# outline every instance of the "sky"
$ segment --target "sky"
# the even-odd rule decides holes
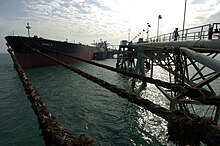
[[[163,34],[171,32],[176,28],[183,29],[183,23],[185,0],[0,0],[0,53],[5,53],[7,49],[4,37],[8,35],[23,36],[27,36],[27,29],[25,28],[28,22],[31,27],[31,36],[36,35],[40,37],[62,41],[68,40],[70,42],[80,43],[90,45],[95,41],[98,42],[101,40],[106,41],[112,45],[119,45],[121,40],[128,39],[129,30],[130,28],[130,39],[134,38],[136,35],[144,29],[147,30],[147,22],[152,26],[149,29],[149,38],[157,35],[158,16],[160,15],[163,17],[159,21],[159,34]],[[211,23],[220,22],[220,0],[187,0],[186,11],[185,28],[193,27]],[[148,36],[144,33],[144,38]]]

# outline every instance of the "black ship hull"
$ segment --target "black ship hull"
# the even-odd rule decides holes
[[[58,53],[54,53],[54,51],[60,52],[77,57],[87,60],[91,60],[93,58],[93,54],[95,49],[95,47],[87,46],[88,45],[77,44],[65,42],[58,41],[46,39],[35,37],[31,37],[11,36],[6,36],[5,38],[9,47],[13,49],[15,55],[22,66],[22,67],[26,68],[33,67],[38,67],[45,66],[56,65],[56,63],[43,56],[40,55],[32,50],[37,49],[43,52],[64,62],[68,64],[73,64],[79,62],[78,60],[67,57]]]

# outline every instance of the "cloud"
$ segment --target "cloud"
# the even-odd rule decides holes
[[[194,4],[190,6],[191,8],[190,14],[194,15],[193,23],[194,25],[198,25],[200,23],[201,25],[204,24],[212,23],[217,22],[220,20],[218,16],[219,12],[219,8],[220,4],[218,1],[214,0],[199,0],[195,1],[195,0],[193,2]]]
[[[1,18],[13,20],[15,18],[13,17],[18,17],[26,15],[25,14],[23,10],[23,6],[20,1],[16,0],[10,0],[6,2],[5,1],[1,1],[0,10],[0,16]]]
[[[184,1],[180,2],[175,0],[169,0],[165,1],[157,0],[152,1],[140,0],[131,1],[125,0],[34,0],[25,0],[17,1],[20,13],[16,15],[13,13],[7,18],[0,15],[0,18],[7,20],[9,18],[14,21],[7,21],[7,24],[3,24],[6,26],[12,26],[15,28],[8,28],[8,31],[12,32],[11,30],[15,29],[16,34],[27,36],[27,31],[25,27],[28,20],[32,28],[31,33],[42,37],[60,40],[68,39],[70,41],[74,41],[89,44],[95,40],[106,40],[112,44],[117,45],[120,40],[128,38],[128,29],[131,29],[131,39],[144,29],[146,30],[147,22],[151,24],[150,33],[150,37],[155,36],[157,29],[157,20],[159,13],[163,17],[160,21],[160,34],[172,32],[174,28],[178,27],[181,28],[182,24],[184,5]],[[219,7],[219,2],[216,0],[191,0],[192,2],[187,4],[186,21],[186,28],[191,27],[213,21],[218,21]],[[11,1],[5,1],[3,5],[8,5],[12,6]]]
[[[208,22],[212,22],[215,23],[213,22],[219,23],[220,17],[220,11],[218,11],[218,12],[210,16],[205,20]]]
[[[24,11],[28,14],[28,18],[31,18],[30,22],[33,27],[31,31],[35,33],[35,32],[46,37],[57,39],[64,39],[68,38],[69,40],[73,40],[77,39],[84,42],[82,43],[90,44],[94,39],[98,40],[103,37],[103,39],[108,38],[112,35],[112,38],[117,39],[117,37],[113,37],[119,33],[117,33],[119,28],[115,26],[121,23],[118,23],[116,18],[115,20],[112,15],[111,8],[105,5],[102,1],[94,0],[76,0],[72,1],[64,0],[49,1],[43,0],[37,1],[25,0],[24,3],[26,7]]]
[[[194,0],[190,3],[193,4],[203,4],[207,1],[209,0]]]

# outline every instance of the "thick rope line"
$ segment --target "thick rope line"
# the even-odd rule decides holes
[[[187,96],[195,100],[199,101],[204,104],[211,105],[220,106],[220,95],[218,96],[213,95],[212,93],[208,91],[203,89],[202,91],[201,89],[194,87],[195,88],[188,86],[183,86],[162,81],[158,79],[154,79],[149,77],[141,76],[137,74],[130,72],[128,72],[124,70],[120,70],[113,67],[101,64],[91,61],[87,60],[77,57],[72,56],[59,51],[51,50],[45,47],[39,45],[32,41],[34,43],[40,47],[42,47],[46,50],[54,53],[58,53],[68,57],[82,61],[99,67],[115,72],[128,76],[134,78],[153,84],[157,85],[155,86],[160,86],[165,88],[170,89],[181,94],[185,96]],[[217,75],[220,76],[220,73]],[[29,45],[28,47],[30,48]]]
[[[174,88],[172,89],[180,90],[178,89],[183,87],[175,84],[171,84],[167,82],[162,81],[158,79],[153,79],[149,77],[141,76],[137,74],[131,72],[123,71],[125,70],[120,70],[116,68],[102,64],[97,63],[92,61],[86,60],[78,57],[72,56],[68,54],[66,54],[62,52],[48,49],[48,48],[41,46],[40,46],[37,44],[39,47],[42,47],[48,51],[55,53],[58,53],[68,57],[82,61],[99,67],[115,72],[128,76],[134,78],[147,82],[152,84],[156,84],[156,85],[164,87],[168,89]]]
[[[182,143],[186,145],[189,144],[188,141],[190,141],[190,144],[193,145],[198,143],[201,141],[206,144],[211,145],[220,145],[220,126],[216,124],[214,124],[212,120],[210,123],[205,121],[203,117],[202,118],[198,117],[201,122],[200,126],[195,126],[198,124],[196,120],[195,119],[190,117],[184,113],[185,114],[176,114],[176,113],[159,106],[150,101],[146,99],[143,99],[136,95],[127,92],[126,90],[118,88],[114,85],[112,85],[98,78],[86,73],[68,65],[63,62],[43,53],[36,49],[34,49],[29,46],[24,42],[28,48],[35,52],[48,58],[55,62],[76,73],[86,78],[115,93],[133,103],[139,106],[141,106],[155,114],[163,118],[169,122],[169,125],[177,124],[180,127],[182,127],[181,131],[186,131],[190,129],[194,128],[193,133],[190,133],[186,132],[188,136],[186,137],[178,136],[174,138],[176,132],[180,132],[178,130],[174,132],[168,132],[169,135],[172,136],[171,140],[174,139],[176,140],[172,141],[177,144]],[[195,137],[196,135],[196,141],[191,142],[191,137]],[[198,127],[203,127],[199,129]]]
[[[26,92],[26,94],[32,105],[31,106],[35,113],[38,118],[38,121],[44,137],[45,143],[45,144],[49,146],[53,145],[58,146],[71,146],[69,145],[78,146],[90,146],[92,142],[89,138],[82,134],[78,138],[71,136],[67,129],[63,127],[53,115],[52,115],[35,88],[31,82],[27,77],[23,69],[12,52],[12,50],[8,48],[8,51],[14,63],[14,66],[19,76],[19,77],[23,84],[23,86]]]
[[[115,93],[120,96],[137,105],[142,107],[163,118],[169,122],[172,126],[172,123],[179,124],[177,123],[182,124],[183,128],[182,131],[189,129],[196,124],[192,118],[188,117],[185,115],[178,115],[171,111],[166,109],[166,108],[161,107],[146,99],[143,99],[137,95],[130,93],[123,89],[119,88],[116,86],[102,80],[96,77],[86,73],[67,64],[41,52],[39,50],[30,48],[31,49],[37,53],[46,57],[57,63],[89,80],[109,90],[110,91]],[[198,139],[197,140],[205,143],[209,145],[211,144],[214,145],[220,145],[220,128],[218,125],[214,124],[208,124],[204,122],[200,124],[203,129],[195,129],[195,130],[192,136],[199,135]],[[191,136],[187,137],[183,138],[179,137],[180,141],[189,141],[190,137]],[[206,132],[203,132],[201,135],[201,130]],[[191,124],[184,124],[186,123],[193,123]],[[183,122],[178,122],[180,121],[185,121]],[[203,119],[202,117],[201,120]]]
[[[45,50],[55,53],[58,53],[68,57],[82,61],[99,67],[115,72],[128,76],[134,78],[150,83],[159,86],[169,89],[175,89],[173,90],[177,91],[181,88],[182,89],[183,87],[179,85],[174,84],[162,81],[158,79],[154,79],[152,78],[139,75],[132,72],[128,72],[124,70],[120,70],[116,68],[102,64],[97,63],[92,61],[87,60],[77,57],[71,55],[58,51],[49,49],[38,44],[33,41],[32,42]],[[28,47],[30,48],[29,45]],[[27,44],[26,45],[27,47]]]
[[[56,59],[46,54],[39,51],[40,50],[35,49],[34,51],[39,54],[44,56],[59,64],[85,78],[109,90],[110,91],[115,93],[123,98],[124,98],[128,100],[133,103],[138,104],[136,105],[142,106],[146,109],[152,111],[150,110],[157,111],[161,111],[157,113],[154,113],[162,117],[168,121],[172,121],[173,119],[172,117],[176,115],[174,114],[172,114],[172,112],[164,108],[154,104],[154,103],[146,99],[143,99],[136,95],[131,93],[129,93],[125,90],[109,83],[94,76],[84,72],[67,64],[66,64],[62,61]],[[170,113],[173,116],[169,116]],[[167,115],[168,113],[168,117]]]

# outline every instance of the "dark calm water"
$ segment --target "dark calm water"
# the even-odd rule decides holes
[[[39,92],[46,104],[52,112],[66,128],[68,128],[71,134],[77,136],[81,134],[85,134],[94,140],[93,145],[98,146],[122,146],[127,145],[131,146],[150,145],[157,146],[168,145],[172,145],[172,143],[168,143],[166,134],[167,132],[166,121],[139,107],[130,103],[126,100],[113,93],[74,73],[59,66],[52,66],[54,67],[49,67],[30,69],[26,70],[27,75]],[[38,125],[37,118],[34,113],[24,91],[20,80],[17,75],[17,73],[14,69],[10,56],[7,54],[0,54],[0,129],[0,146],[40,146],[44,145],[44,141],[40,135],[41,131]],[[74,66],[120,87],[133,92],[130,79],[122,75],[83,63],[80,63]],[[145,90],[140,92],[137,87],[134,91],[135,93],[140,94],[143,98],[147,98],[164,107],[168,107],[168,102],[156,88],[152,85],[148,84]],[[97,61],[114,67],[116,60],[112,59],[102,61]],[[163,71],[158,69],[156,77],[167,78]]]

